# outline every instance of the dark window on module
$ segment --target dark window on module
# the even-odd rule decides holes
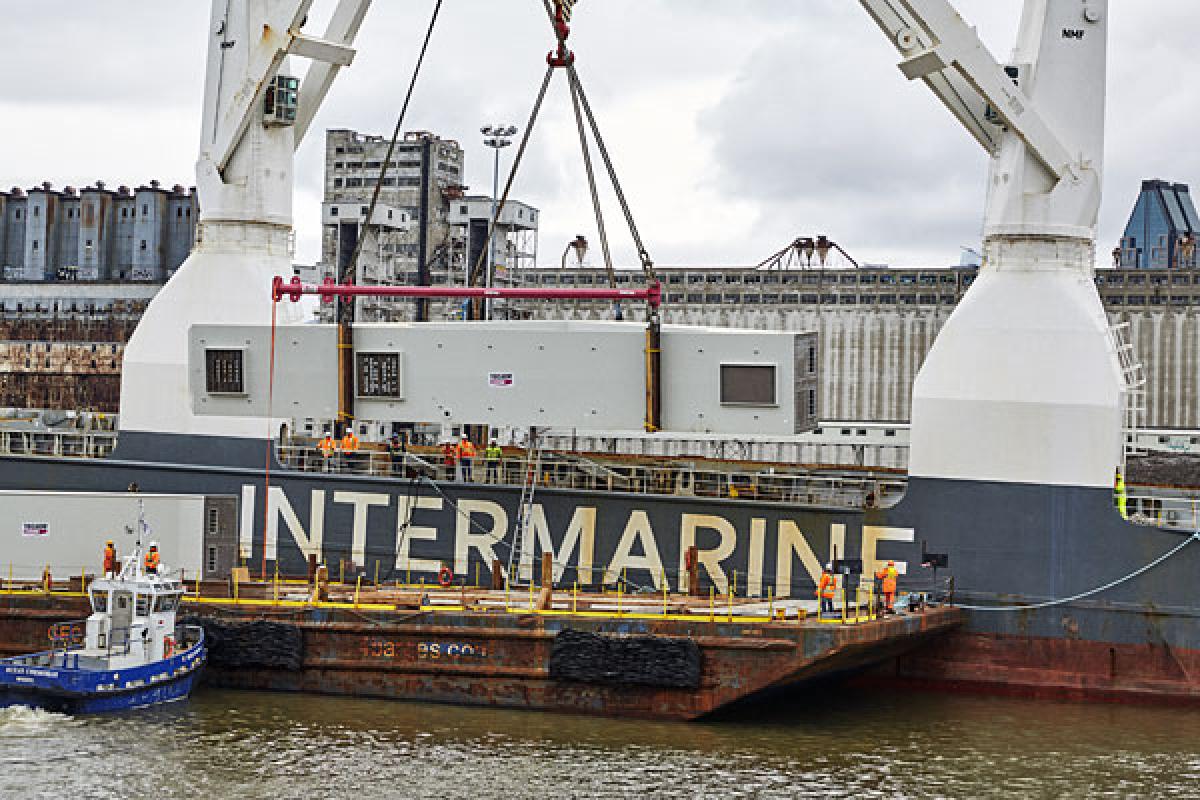
[[[772,365],[749,365],[721,364],[720,369],[720,403],[725,404],[769,406],[776,405],[776,367]]]
[[[244,370],[244,353],[241,349],[233,350],[208,349],[206,353],[206,392],[214,394],[241,394],[245,393]]]
[[[357,353],[356,357],[357,361],[357,396],[365,398],[397,398],[401,397],[400,374],[400,358],[398,353]]]

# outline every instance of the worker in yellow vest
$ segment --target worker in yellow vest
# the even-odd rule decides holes
[[[1128,520],[1126,484],[1119,468],[1115,472],[1114,494],[1116,506],[1122,518]]]
[[[836,588],[837,582],[836,577],[832,571],[832,565],[827,563],[824,567],[816,590],[816,594],[820,601],[820,607],[821,613],[832,613],[834,610],[834,599],[836,595]]]
[[[485,480],[490,483],[500,483],[500,467],[503,451],[495,439],[492,439],[485,450],[485,457],[486,465]]]
[[[884,599],[886,612],[894,613],[894,601],[897,590],[898,578],[898,571],[893,560],[889,560],[886,566],[875,573],[875,577],[881,580],[881,592]]]

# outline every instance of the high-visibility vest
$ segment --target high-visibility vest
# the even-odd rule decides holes
[[[827,572],[823,572],[821,576],[819,585],[817,589],[817,593],[819,597],[832,600],[835,596],[837,581],[835,576]]]
[[[351,432],[346,434],[343,438],[341,444],[343,452],[356,452],[359,448],[359,441],[356,435]]]
[[[1116,479],[1114,492],[1116,497],[1116,504],[1120,514],[1124,518],[1128,519],[1126,486],[1123,478],[1118,471]]]
[[[895,594],[897,587],[898,570],[893,565],[882,569],[876,573],[876,577],[882,580],[882,592],[886,594]]]
[[[490,446],[486,448],[485,456],[488,461],[499,461],[502,456],[502,449],[498,446]]]
[[[116,567],[117,554],[115,548],[110,546],[106,546],[103,559],[103,567],[106,572],[114,571]]]
[[[318,443],[318,448],[325,457],[330,457],[336,448],[336,445],[332,437],[326,436]]]
[[[151,550],[146,553],[145,558],[145,567],[147,571],[153,570],[157,570],[159,563],[159,555],[157,551]]]
[[[458,452],[459,458],[470,458],[474,457],[476,453],[476,449],[473,443],[469,440],[462,440],[458,447]]]

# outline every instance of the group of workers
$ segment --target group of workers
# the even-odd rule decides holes
[[[458,441],[448,441],[442,444],[442,461],[447,480],[474,481],[474,463],[479,451],[468,435],[463,434]],[[496,439],[491,439],[484,451],[485,471],[484,482],[494,483],[499,482],[501,461],[503,452]]]
[[[474,467],[480,450],[465,433],[459,439],[445,441],[442,446],[442,465],[444,469],[444,479],[451,480],[471,481],[476,479]],[[345,467],[353,467],[362,447],[359,439],[352,429],[348,428],[340,439],[327,432],[317,443],[324,471],[333,471],[339,459]],[[393,474],[402,474],[407,462],[408,447],[406,438],[395,432],[384,444]],[[483,450],[485,466],[484,481],[497,484],[501,477],[501,463],[503,452],[496,439],[492,439]]]
[[[120,560],[113,540],[109,538],[106,542],[103,553],[103,573],[105,578],[116,578],[120,572]],[[144,556],[143,564],[144,570],[147,574],[157,574],[161,563],[157,542],[151,542]]]
[[[883,599],[882,610],[887,613],[895,613],[895,598],[897,591],[899,573],[894,560],[889,560],[886,566],[881,568],[874,573],[874,578],[880,582],[880,593]],[[825,614],[832,614],[834,610],[834,601],[838,588],[837,576],[833,569],[832,563],[826,563],[824,567],[816,588],[815,594],[820,601],[820,613]]]
[[[352,461],[360,449],[360,441],[352,428],[347,427],[345,434],[339,439],[335,439],[328,431],[323,438],[319,440],[317,447],[321,455],[325,471],[330,471],[335,458],[340,456],[348,462]]]

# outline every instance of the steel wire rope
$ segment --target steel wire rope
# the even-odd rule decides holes
[[[413,95],[444,0],[437,0],[423,40],[385,158],[382,163],[363,225],[364,230],[371,224],[381,191]],[[270,372],[268,387],[267,429],[266,446],[267,453],[264,475],[264,521],[262,575],[265,580],[266,573],[267,528],[269,523],[270,500],[269,495],[269,482],[273,435],[271,415],[273,396],[275,365],[276,313],[278,299],[273,297],[272,306]],[[339,275],[339,283],[347,282],[350,272],[357,273],[357,264],[365,237],[359,236],[345,272]],[[343,307],[342,314],[352,318],[352,312]],[[347,305],[352,310],[354,302],[352,298]]]
[[[268,539],[267,533],[270,517],[270,477],[274,438],[273,425],[273,395],[275,375],[278,298],[272,292],[270,339],[268,394],[267,403],[265,447],[263,517],[264,522],[261,573],[261,579],[266,580],[267,551]]]
[[[409,107],[444,0],[437,0],[423,41],[389,145],[386,155],[381,164],[380,170],[363,225],[363,232],[371,225],[377,204]],[[346,283],[351,272],[357,273],[357,263],[360,256],[365,237],[360,235],[357,240],[345,272],[339,275],[339,283]],[[352,309],[354,305],[354,299],[349,297],[347,305]]]
[[[568,83],[588,184],[608,278],[611,287],[616,289],[617,283],[609,243],[594,172],[590,148],[586,134],[579,96],[578,82],[572,77],[574,72],[568,72]]]
[[[1067,597],[1033,604],[1006,606],[982,606],[955,604],[955,607],[966,610],[982,612],[1006,612],[1035,610],[1063,605],[1098,594],[1120,585],[1151,570],[1177,554],[1194,541],[1200,540],[1200,531],[1199,529],[1181,543],[1166,553],[1129,574],[1098,587]]]
[[[567,66],[569,78],[575,85],[584,113],[587,118],[597,144],[597,148],[605,165],[616,196],[624,214],[640,258],[645,275],[649,281],[656,281],[656,275],[653,268],[653,262],[645,246],[623,189],[617,176],[616,170],[599,129],[596,119],[573,63]]]

